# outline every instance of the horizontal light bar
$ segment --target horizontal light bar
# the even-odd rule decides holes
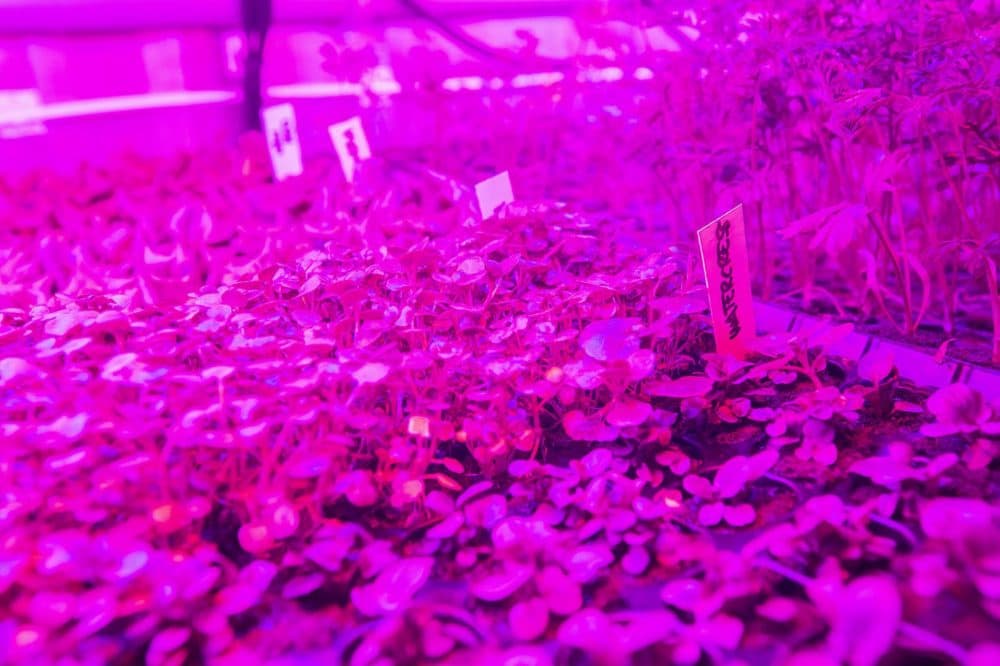
[[[535,73],[520,74],[514,77],[511,82],[511,86],[515,88],[520,88],[551,85],[559,82],[564,79],[564,75],[560,72],[539,72]]]
[[[148,109],[171,108],[223,103],[234,101],[237,97],[236,92],[219,90],[206,90],[202,91],[186,91],[164,92],[85,99],[13,108],[0,108],[0,125],[9,125],[118,112]]]
[[[363,94],[364,88],[360,83],[342,82],[314,82],[310,83],[298,83],[267,86],[266,96],[273,99],[318,98],[341,97],[357,97]]]
[[[337,81],[333,82],[315,82],[273,85],[266,88],[266,96],[272,99],[292,99],[344,97],[359,97],[367,90],[377,95],[385,96],[399,94],[403,90],[396,80],[389,78],[374,78],[366,86],[361,83]]]

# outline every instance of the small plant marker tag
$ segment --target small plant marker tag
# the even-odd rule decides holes
[[[475,191],[481,214],[484,220],[493,216],[502,205],[512,203],[514,199],[510,178],[508,171],[504,171],[480,182],[475,185]]]
[[[262,113],[265,134],[267,138],[269,152],[275,176],[279,180],[283,180],[287,177],[301,175],[303,170],[301,147],[298,135],[294,110],[290,102],[265,108]]]
[[[360,117],[356,116],[344,121],[329,126],[329,133],[347,181],[353,182],[357,164],[370,158],[371,152]]]
[[[742,203],[697,231],[698,238],[709,295],[709,302],[718,352],[744,358],[751,347],[755,336],[755,322],[748,262],[748,255]]]

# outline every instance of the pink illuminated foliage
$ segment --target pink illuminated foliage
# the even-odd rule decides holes
[[[0,188],[0,654],[14,663],[58,663],[643,664],[994,662],[1000,615],[997,478],[999,404],[964,384],[928,392],[901,377],[886,354],[848,362],[831,351],[853,328],[848,324],[764,337],[746,361],[715,353],[691,232],[729,202],[745,201],[762,296],[782,286],[804,306],[878,315],[908,334],[935,317],[948,336],[976,309],[996,315],[997,298],[988,214],[995,211],[995,126],[987,121],[988,94],[958,95],[995,68],[996,29],[983,19],[986,3],[933,3],[907,13],[854,4],[793,3],[781,12],[701,2],[685,13],[656,3],[596,3],[576,19],[587,42],[560,84],[506,99],[498,92],[450,97],[431,85],[410,92],[435,109],[434,150],[373,158],[347,186],[327,160],[310,163],[303,177],[273,182],[256,136],[238,150],[84,168],[72,176],[38,175]],[[519,199],[486,221],[476,215],[467,188],[499,167],[510,167]],[[612,65],[658,71],[652,80],[586,88],[575,75]],[[614,28],[620,18],[663,29],[655,40],[681,40],[685,49],[635,49]],[[448,57],[429,44],[399,77],[428,83],[446,76]],[[329,68],[362,73],[374,64],[375,49],[337,46],[323,52]],[[535,55],[538,43],[520,34],[524,54]]]

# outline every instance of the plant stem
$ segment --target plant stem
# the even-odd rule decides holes
[[[1000,293],[998,293],[997,265],[989,256],[985,256],[987,285],[990,293],[990,299],[993,331],[992,332],[992,359],[993,363],[1000,363]]]
[[[877,236],[890,259],[897,278],[901,285],[905,284],[903,273],[898,256],[892,247],[891,243],[884,230],[871,213],[868,213],[867,218],[870,224],[876,232]],[[909,298],[908,294],[904,294],[904,300],[906,312],[906,325],[904,332],[908,334],[910,325]]]

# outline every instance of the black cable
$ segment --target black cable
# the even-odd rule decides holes
[[[241,0],[242,20],[246,43],[246,52],[243,93],[244,127],[248,130],[261,130],[260,112],[262,105],[262,63],[268,30],[272,20],[272,0]]]
[[[494,60],[498,60],[510,65],[525,66],[525,59],[496,49],[449,24],[431,12],[416,0],[398,0],[401,4],[416,16],[431,23],[440,31],[453,42],[467,50]],[[562,60],[541,57],[536,55],[532,60],[535,64],[543,62],[548,66],[560,69],[564,68],[568,65]]]

